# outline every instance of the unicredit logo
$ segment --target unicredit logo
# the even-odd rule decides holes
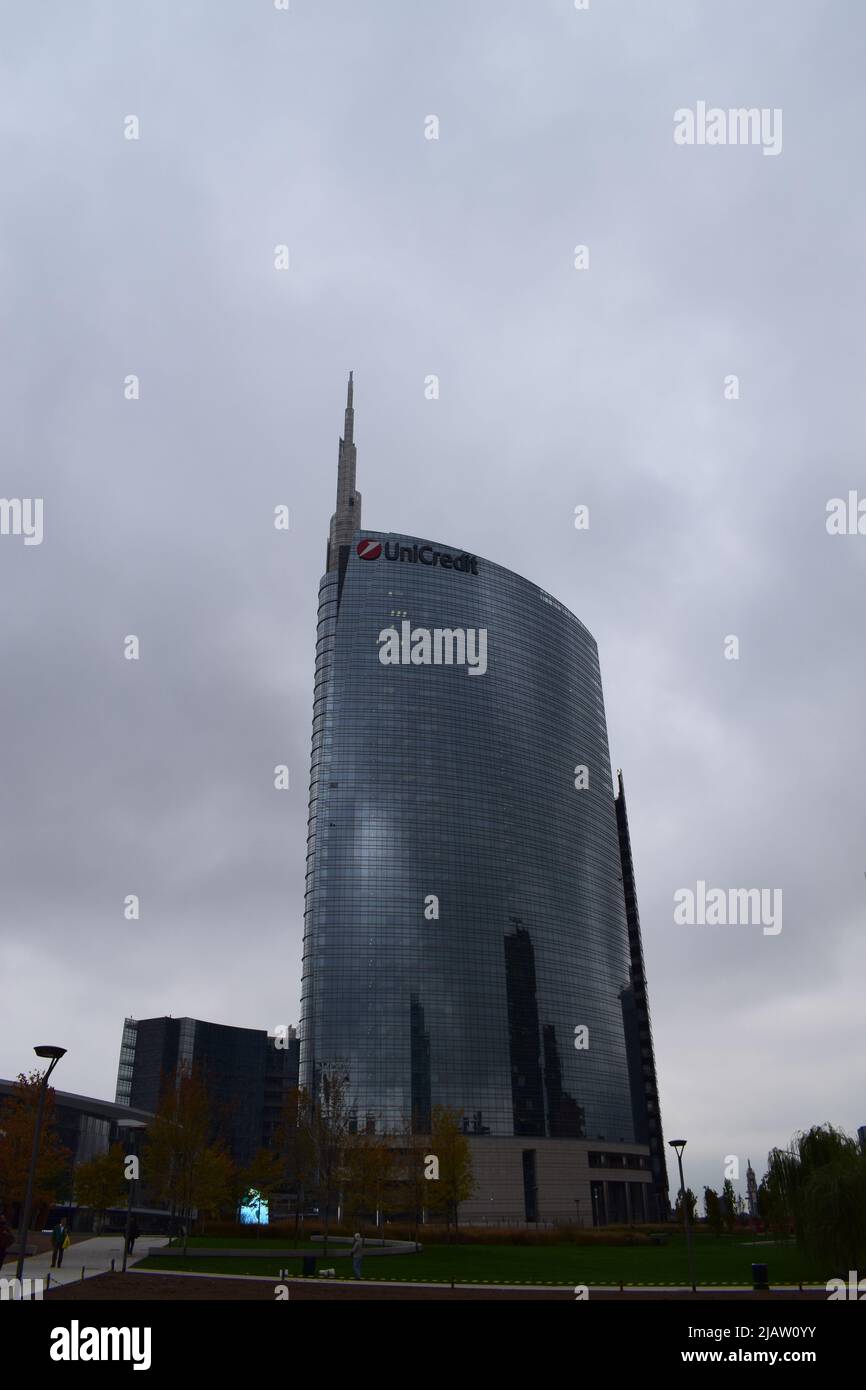
[[[385,542],[384,547],[385,559],[434,566],[438,565],[444,569],[452,569],[464,573],[478,574],[478,562],[476,556],[465,553],[455,555],[437,550],[431,545],[400,546],[395,542]],[[370,539],[363,539],[355,546],[359,557],[366,560],[374,560],[379,558],[383,551],[383,543]]]
[[[370,539],[364,539],[359,542],[356,548],[359,557],[366,560],[374,560],[380,557],[382,549],[381,543]]]

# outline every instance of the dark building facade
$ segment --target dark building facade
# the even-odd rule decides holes
[[[618,792],[615,802],[630,953],[630,984],[622,994],[623,1021],[627,1042],[634,1121],[635,1139],[649,1148],[652,1179],[651,1214],[662,1220],[668,1209],[668,1183],[645,969],[623,778],[620,769],[617,774]]]
[[[165,1085],[184,1071],[195,1067],[202,1075],[210,1098],[216,1135],[224,1139],[236,1163],[247,1165],[260,1148],[269,1146],[290,1090],[298,1085],[299,1043],[293,1027],[278,1041],[264,1030],[239,1028],[188,1018],[165,1017],[142,1020],[125,1019],[121,1048],[116,1097],[119,1102],[155,1112]]]
[[[301,1082],[314,1091],[325,1068],[345,1075],[358,1126],[395,1134],[408,1123],[424,1134],[436,1104],[455,1108],[472,1143],[479,1192],[463,1212],[539,1219],[568,1215],[588,1222],[653,1216],[665,1173],[654,1164],[650,1116],[662,1141],[627,824],[614,799],[597,646],[582,622],[529,579],[450,544],[361,528],[361,497],[356,491],[351,378],[344,436],[340,443],[337,502],[320,589],[310,795],[301,1023]],[[622,1173],[593,1175],[615,1156]]]

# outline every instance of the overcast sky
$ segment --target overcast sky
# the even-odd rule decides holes
[[[256,1028],[297,1022],[317,586],[324,563],[347,373],[354,368],[359,483],[367,526],[429,537],[518,570],[574,610],[599,642],[612,756],[626,780],[665,1133],[687,1136],[686,1180],[721,1187],[726,1154],[762,1167],[769,1148],[814,1123],[865,1124],[864,536],[827,534],[827,501],[865,488],[863,75],[866,10],[852,0],[595,0],[582,12],[569,0],[293,0],[287,13],[268,0],[41,4],[4,0],[0,30],[1,496],[44,499],[42,544],[0,535],[1,1077],[31,1068],[35,1043],[65,1045],[57,1087],[113,1099],[122,1019],[172,1013]],[[695,884],[783,890],[783,927],[675,925],[673,893]],[[674,111],[707,107],[782,110],[782,146],[675,144]],[[273,789],[276,763],[290,766],[291,790]],[[124,920],[125,895],[140,895],[140,921]],[[290,507],[291,530],[274,530],[276,505]],[[140,638],[140,660],[124,659],[126,636]],[[577,505],[589,506],[589,530],[574,529]],[[575,269],[575,245],[589,247],[589,268]],[[140,378],[140,399],[123,398],[129,375]],[[739,660],[724,658],[727,636],[739,637]],[[274,268],[278,245],[289,247],[289,270]],[[439,399],[424,398],[428,375],[439,376]]]

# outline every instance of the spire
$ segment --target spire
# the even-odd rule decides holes
[[[344,443],[353,443],[354,425],[353,392],[353,374],[350,370],[347,391],[347,401],[345,413],[344,432]]]
[[[344,421],[344,433],[339,442],[336,510],[332,516],[327,553],[327,570],[332,571],[338,569],[340,548],[349,545],[354,535],[361,528],[361,494],[355,490],[356,460],[356,448],[354,442],[353,374],[350,370]]]

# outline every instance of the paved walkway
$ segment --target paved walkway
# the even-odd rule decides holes
[[[122,1233],[95,1237],[73,1243],[64,1251],[63,1264],[59,1269],[51,1267],[51,1251],[25,1259],[23,1277],[32,1280],[42,1279],[43,1290],[81,1281],[83,1267],[85,1279],[110,1271],[113,1259],[118,1272],[122,1268],[124,1237]],[[131,1269],[138,1260],[146,1258],[149,1250],[167,1244],[167,1237],[148,1237],[138,1237],[135,1255],[128,1259],[127,1267]],[[0,1277],[10,1281],[15,1277],[17,1257],[8,1256],[0,1272]]]

